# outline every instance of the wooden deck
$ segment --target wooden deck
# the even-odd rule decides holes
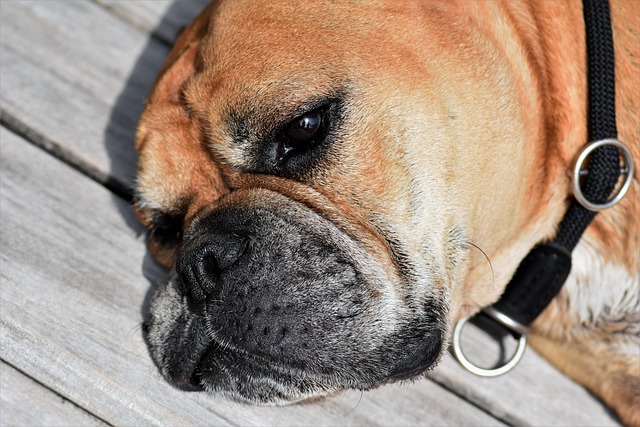
[[[199,393],[187,393],[171,388],[160,376],[150,358],[140,330],[145,301],[151,285],[163,279],[164,272],[154,264],[145,248],[144,233],[134,218],[127,199],[133,180],[136,161],[132,140],[143,101],[177,31],[201,10],[205,0],[151,1],[112,1],[0,0],[0,100],[1,118],[0,235],[1,242],[0,425],[368,425],[553,425],[588,426],[619,425],[599,401],[529,350],[515,371],[497,379],[482,379],[465,372],[450,356],[427,378],[412,383],[386,386],[370,392],[345,392],[316,403],[277,408],[247,406]],[[484,353],[489,342],[479,329],[472,329],[469,346],[472,352]]]

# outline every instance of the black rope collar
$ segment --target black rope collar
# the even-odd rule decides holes
[[[497,311],[523,326],[529,326],[547,306],[560,290],[571,270],[571,253],[585,230],[597,213],[584,207],[581,203],[574,199],[559,226],[557,236],[551,241],[537,245],[522,261],[500,300],[492,306],[493,311]],[[588,132],[589,140],[594,141],[617,138],[615,106],[615,83],[613,43],[608,0],[584,0],[583,6],[586,34],[588,77]],[[619,180],[621,170],[618,149],[610,144],[594,149],[589,160],[588,173],[584,179],[582,190],[584,197],[596,204],[605,204]]]
[[[614,51],[608,0],[582,0],[586,35],[588,78],[588,135],[591,142],[585,147],[584,156],[580,156],[574,175],[574,188],[575,196],[559,226],[556,237],[551,241],[541,243],[534,247],[522,261],[498,302],[483,310],[488,316],[509,329],[521,340],[520,348],[524,351],[526,329],[548,305],[561,289],[571,270],[571,253],[598,211],[614,204],[622,197],[630,185],[633,172],[633,163],[628,149],[616,139]],[[463,319],[457,326],[454,335],[454,352],[462,364],[470,370],[481,375],[494,376],[507,371],[514,366],[504,369],[487,370],[468,366],[459,346],[460,331],[467,319]],[[617,185],[621,174],[627,175],[625,182],[614,196],[610,198]],[[587,169],[581,171],[582,163],[589,157]],[[620,152],[624,158],[624,168],[620,164]]]

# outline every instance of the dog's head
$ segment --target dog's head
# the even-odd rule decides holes
[[[287,403],[345,388],[368,388],[389,381],[414,377],[435,364],[446,346],[451,322],[466,304],[475,308],[494,301],[502,290],[492,282],[489,266],[474,245],[499,258],[532,218],[534,189],[528,188],[534,168],[535,149],[528,148],[524,136],[534,127],[525,116],[535,117],[537,105],[524,98],[509,62],[469,20],[457,18],[449,3],[414,6],[404,2],[346,4],[251,0],[211,5],[180,37],[158,79],[138,129],[139,168],[137,212],[142,222],[150,228],[151,250],[159,261],[171,269],[169,280],[153,296],[147,330],[151,353],[166,379],[181,388],[210,390],[255,403]],[[523,245],[505,271],[510,274],[527,248]]]

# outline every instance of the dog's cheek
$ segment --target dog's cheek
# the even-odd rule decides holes
[[[171,268],[175,263],[179,247],[182,240],[184,221],[184,216],[180,213],[172,215],[164,213],[154,209],[145,208],[142,197],[137,196],[133,208],[138,221],[149,231],[147,245],[154,259],[162,266],[167,269]]]
[[[176,327],[177,320],[182,316],[184,309],[179,295],[174,286],[170,282],[162,285],[153,295],[150,307],[149,317],[147,323],[147,337],[153,358],[158,366],[165,375],[168,363],[168,355],[177,350],[172,348],[171,349],[170,336]]]
[[[171,268],[175,263],[177,259],[178,251],[178,247],[168,247],[164,246],[155,240],[151,239],[149,242],[149,249],[154,259],[163,267],[167,269]]]

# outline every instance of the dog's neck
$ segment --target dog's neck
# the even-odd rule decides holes
[[[543,105],[545,140],[552,151],[536,158],[547,161],[555,155],[559,160],[558,180],[550,184],[557,188],[563,188],[563,192],[570,197],[572,193],[567,187],[570,182],[566,174],[580,149],[588,142],[587,129],[587,80],[585,31],[581,5],[568,2],[544,2],[546,7],[538,9],[533,17],[539,20],[537,43],[537,49],[533,49],[537,64],[544,64],[538,71],[541,80],[546,82],[540,92]],[[588,229],[584,240],[595,247],[600,254],[605,254],[605,262],[623,267],[637,277],[640,266],[639,236],[640,224],[637,215],[640,198],[636,177],[635,183],[621,203],[600,213]],[[637,113],[637,106],[634,113],[632,95],[640,92],[637,76],[640,72],[639,64],[630,60],[634,55],[627,46],[638,46],[640,37],[629,28],[623,28],[616,17],[633,11],[624,11],[625,6],[612,1],[611,10],[615,49],[616,89],[616,109],[619,137],[630,149],[635,160],[639,158],[640,117]],[[568,13],[561,13],[555,8],[566,8]],[[542,171],[545,165],[540,164],[535,167]],[[508,3],[515,8],[519,6],[514,3]]]
[[[545,2],[545,7],[536,7],[536,3],[509,2],[498,7],[491,2],[463,2],[474,19],[491,19],[492,23],[482,21],[481,26],[498,25],[508,26],[514,37],[494,41],[505,53],[516,53],[512,65],[522,87],[533,86],[536,90],[521,90],[522,104],[532,106],[526,124],[530,162],[525,173],[530,184],[522,206],[523,211],[528,213],[524,225],[491,255],[495,276],[492,280],[490,267],[479,258],[467,278],[465,288],[467,307],[463,307],[462,314],[473,312],[497,300],[519,262],[537,242],[550,239],[554,235],[572,197],[571,182],[567,172],[578,151],[587,142],[587,87],[586,50],[582,9],[579,2]],[[622,266],[631,272],[640,270],[640,256],[638,252],[638,220],[631,215],[638,210],[638,185],[634,185],[624,201],[615,207],[599,215],[587,232],[586,239],[600,246],[601,253],[607,254],[607,262]],[[640,128],[637,117],[633,117],[623,108],[619,108],[620,139],[627,142],[637,160],[638,156],[637,135],[628,124]],[[616,57],[616,68],[622,67],[623,73],[633,69],[627,52]],[[473,8],[496,8],[492,13],[473,13]],[[626,86],[628,93],[618,98],[618,103],[638,91]],[[491,283],[491,290],[483,286],[478,290],[478,283]],[[628,84],[638,79],[623,79],[622,85]],[[620,229],[616,224],[628,224],[625,230]],[[633,37],[629,34],[621,35],[616,32],[615,37]],[[624,93],[622,87],[618,87],[618,94]],[[614,9],[612,15],[621,12]],[[616,39],[618,45],[624,41]]]

